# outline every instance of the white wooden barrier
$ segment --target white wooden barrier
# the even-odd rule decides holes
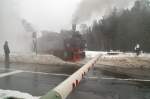
[[[47,94],[40,98],[41,99],[66,99],[67,97],[74,89],[75,88],[80,84],[80,82],[90,69],[95,65],[98,60],[100,56],[99,54],[98,56],[97,56],[90,61],[78,70],[68,78],[64,81],[51,91],[47,93]]]

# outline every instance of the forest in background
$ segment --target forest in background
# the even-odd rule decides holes
[[[144,52],[150,52],[150,1],[148,0],[139,0],[135,2],[134,6],[130,9],[125,9],[121,11],[116,8],[114,8],[113,12],[107,16],[103,16],[103,18],[99,20],[93,22],[93,25],[86,30],[86,34],[84,34],[87,44],[87,49],[90,50],[95,50],[108,51],[112,50],[129,51],[133,51],[136,44],[140,44],[141,47]]]

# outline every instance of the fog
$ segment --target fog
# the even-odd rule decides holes
[[[23,18],[28,20],[29,22],[33,23],[34,27],[39,30],[47,30],[56,32],[60,32],[61,29],[71,29],[72,20],[72,16],[74,12],[81,0],[17,0],[15,1],[19,2],[20,8],[20,14]]]
[[[31,52],[32,46],[32,33],[26,30],[22,24],[22,19],[25,19],[33,25],[35,29],[41,30],[46,29],[52,31],[59,31],[62,29],[66,29],[71,28],[71,24],[74,23],[82,23],[82,22],[90,20],[94,15],[97,17],[101,17],[107,13],[107,14],[111,12],[114,7],[121,9],[124,8],[128,8],[133,5],[134,0],[74,0],[72,1],[68,0],[64,0],[60,2],[59,0],[9,0],[0,0],[0,52],[4,51],[3,50],[3,45],[6,40],[8,41],[10,48],[11,52]]]
[[[17,3],[12,0],[0,0],[0,52],[3,52],[3,45],[6,40],[7,40],[10,47],[10,51],[13,52],[30,52],[31,50],[31,33],[27,33],[24,28],[21,22],[21,18],[19,17],[18,10],[18,9],[16,4]]]
[[[109,14],[112,10],[114,8],[122,9],[131,7],[134,3],[135,0],[82,0],[73,16],[74,16],[72,22],[75,23],[80,23],[85,21],[90,20],[90,19],[92,16],[96,17],[94,16],[98,17],[99,15],[99,18],[103,16],[104,15]]]
[[[72,14],[74,11],[76,4],[74,4],[78,2],[81,0],[72,0],[74,1],[66,0],[62,0],[61,2],[58,0],[13,0],[0,0],[0,53],[3,53],[3,44],[7,39],[10,49],[11,52],[31,52],[32,50],[32,33],[28,31],[25,29],[23,24],[22,23],[22,19],[23,19],[27,20],[25,21],[31,23],[32,27],[37,31],[46,30],[55,31],[59,32],[62,28],[67,29],[68,29],[69,26],[71,29],[71,22]],[[70,8],[70,9],[68,8],[69,6]]]

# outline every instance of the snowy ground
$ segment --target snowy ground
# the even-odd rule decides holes
[[[25,54],[21,53],[17,54],[15,53],[11,53],[10,56],[10,62],[15,63],[20,63],[35,64],[43,64],[45,65],[50,64],[50,66],[53,65],[74,65],[73,63],[67,62],[64,61],[59,58],[52,55],[39,55],[39,54],[37,55],[33,53],[23,53]],[[35,97],[27,93],[22,92],[13,90],[4,90],[0,89],[0,99],[5,99],[10,97],[14,97],[20,99],[39,99],[39,97]],[[4,54],[0,54],[0,62],[4,62]]]
[[[148,53],[143,53],[139,56],[135,56],[137,55],[135,53],[131,53],[130,51],[130,53],[116,52],[111,52],[113,53],[117,53],[119,54],[111,55],[107,53],[109,52],[104,52],[90,51],[86,51],[87,60],[88,58],[89,60],[99,54],[101,56],[97,64],[106,65],[115,66],[119,66],[123,67],[125,66],[127,68],[136,68],[134,67],[140,68],[141,66],[150,68],[150,54]]]
[[[134,53],[120,53],[117,55],[113,55],[103,54],[98,63],[99,64],[114,66],[118,66],[126,68],[139,68],[143,67],[146,68],[150,68],[150,54],[146,53],[142,53],[140,56],[136,56],[136,54]]]
[[[94,51],[86,51],[86,58],[92,58],[99,54],[102,54],[103,55],[107,53],[108,52],[104,52],[100,51],[102,52]]]
[[[98,64],[114,66],[117,66],[129,68],[129,67],[131,68],[135,67],[139,68],[143,67],[146,68],[150,68],[150,54],[146,53],[142,53],[140,56],[136,56],[136,54],[134,53],[130,53],[114,52],[116,53],[120,53],[116,55],[110,55],[106,53],[108,52],[96,51],[86,51],[86,58],[80,62],[77,62],[77,64],[79,63],[84,64],[88,62],[88,61],[94,57],[99,54],[100,56],[101,54],[101,57],[98,63]],[[11,53],[10,58],[10,62],[18,63],[22,63],[37,64],[43,64],[60,65],[75,65],[75,63],[67,62],[64,61],[59,58],[52,55],[42,55],[38,54],[38,55],[26,53],[27,54],[21,54]],[[4,60],[4,55],[2,54],[0,54],[0,61],[3,62]]]
[[[119,54],[117,55],[108,55],[107,52],[102,52],[86,51],[86,55],[87,57],[84,62],[85,63],[91,59],[92,58],[99,54],[101,55],[101,57],[98,62],[97,65],[98,68],[108,70],[108,71],[119,72],[132,75],[135,74],[137,74],[144,75],[145,78],[145,75],[149,74],[148,76],[150,76],[150,58],[150,54],[146,53],[143,54],[137,57],[135,54],[136,53],[125,53],[119,52]],[[10,60],[11,62],[28,63],[48,64],[67,64],[67,62],[65,62],[58,58],[52,55],[37,55],[37,56],[34,54],[11,54],[10,57],[11,57]],[[39,99],[39,97],[35,97],[27,93],[17,91],[9,90],[1,90],[0,88],[0,99],[4,99],[8,97],[14,97],[28,99]],[[4,59],[4,57],[1,53],[0,57],[0,61],[3,61]]]
[[[60,66],[70,65],[74,65],[72,66],[76,65],[74,63],[66,62],[57,57],[56,57],[52,55],[39,55],[41,54],[36,55],[35,53],[11,53],[10,56],[10,62],[14,63],[29,64],[42,64],[48,66],[57,66],[62,65]],[[5,99],[10,97],[14,97],[18,99],[39,99],[39,97],[35,96],[30,95],[32,94],[27,93],[14,90],[6,90],[0,89],[0,99]],[[0,54],[0,62],[4,62],[4,54]]]
[[[13,97],[20,99],[39,99],[39,97],[34,97],[31,95],[27,93],[23,93],[18,91],[6,90],[1,90],[0,88],[0,99],[4,99],[8,98]]]
[[[33,53],[21,53],[17,54],[15,53],[11,53],[10,56],[10,62],[17,63],[22,63],[37,64],[43,64],[47,65],[45,64],[60,65],[66,65],[64,64],[68,65],[67,64],[73,65],[73,63],[66,62],[55,56],[51,55],[46,55],[42,54],[44,55],[40,54],[37,55]],[[4,62],[4,55],[2,54],[0,54],[0,62]]]
[[[106,53],[101,54],[101,57],[97,63],[96,68],[107,71],[115,73],[124,74],[122,75],[127,75],[134,78],[141,78],[145,77],[143,78],[148,79],[150,78],[150,54],[148,53],[142,53],[139,57],[138,55],[137,57],[135,53],[123,53],[119,52],[119,54],[115,55],[109,55]]]

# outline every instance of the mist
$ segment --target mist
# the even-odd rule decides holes
[[[109,14],[112,10],[113,8],[122,9],[130,7],[133,5],[135,0],[82,0],[73,16],[72,24],[73,23],[78,23],[83,22],[89,20],[90,20],[91,17],[95,15],[96,16],[102,16],[106,14]]]
[[[12,52],[30,52],[32,39],[31,38],[31,33],[26,32],[21,22],[21,18],[19,17],[17,5],[15,1],[13,0],[0,0],[0,52],[3,52],[3,45],[6,40],[7,40],[10,48],[11,53]]]

